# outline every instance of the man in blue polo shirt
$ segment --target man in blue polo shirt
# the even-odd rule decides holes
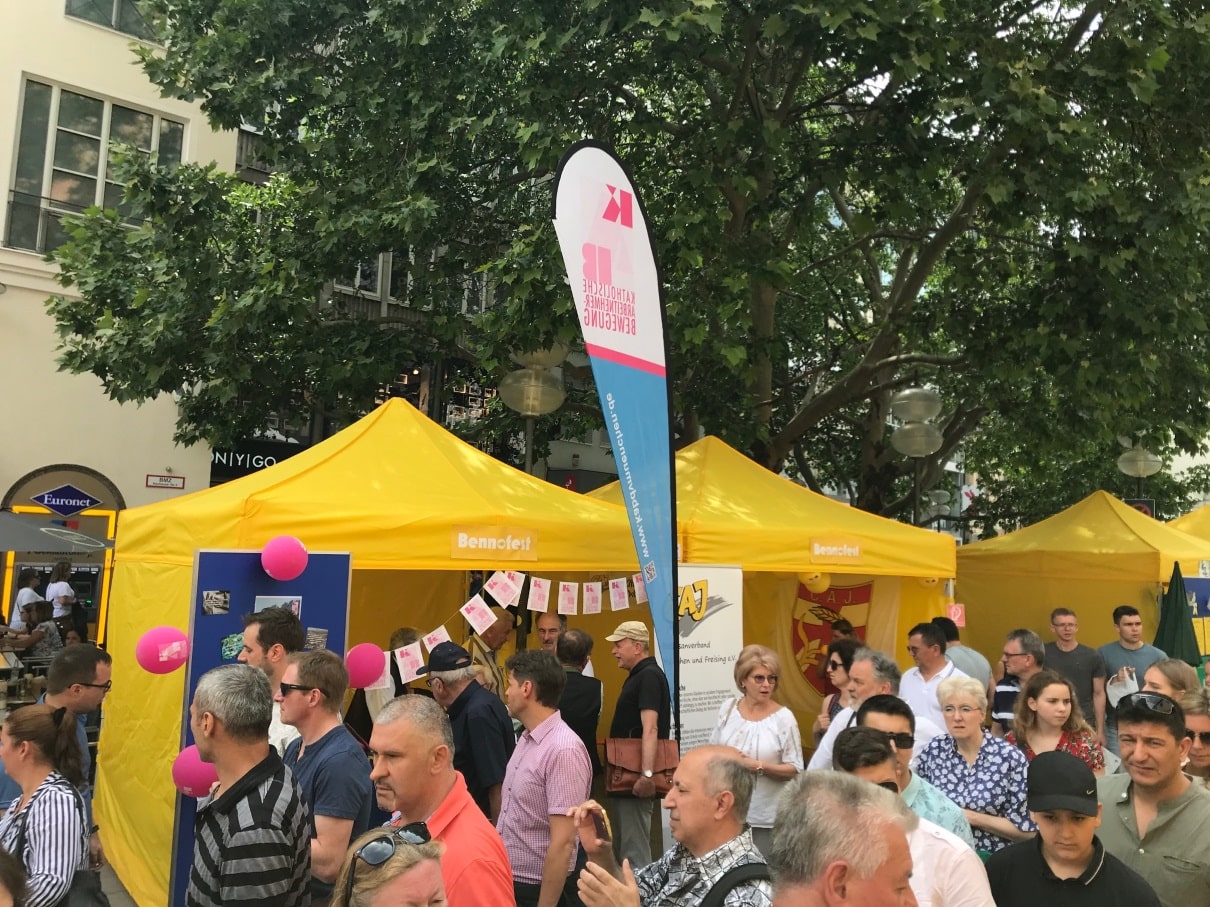
[[[310,893],[313,904],[326,904],[350,842],[369,828],[373,795],[369,759],[344,724],[339,713],[348,684],[348,673],[340,657],[327,650],[298,652],[290,655],[274,698],[279,705],[282,722],[297,729],[300,736],[289,743],[282,761],[294,774],[311,815],[310,855],[311,861]]]

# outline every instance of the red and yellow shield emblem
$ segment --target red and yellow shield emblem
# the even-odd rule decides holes
[[[873,581],[850,587],[831,587],[822,592],[812,593],[800,581],[792,618],[792,644],[797,666],[803,677],[820,695],[824,694],[824,680],[819,669],[832,638],[832,624],[842,618],[852,623],[858,639],[865,640],[873,588]]]

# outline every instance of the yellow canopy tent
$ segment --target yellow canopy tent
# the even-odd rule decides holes
[[[1172,520],[1167,523],[1169,527],[1199,538],[1210,540],[1210,506],[1202,506],[1187,514]]]
[[[257,549],[279,533],[297,536],[313,551],[351,551],[354,574],[348,643],[372,641],[384,646],[392,628],[407,623],[427,631],[455,616],[465,597],[465,571],[512,565],[524,572],[631,574],[638,564],[623,509],[586,498],[517,471],[455,438],[401,400],[392,400],[341,433],[271,468],[224,485],[161,503],[124,511],[119,516],[108,643],[114,658],[114,690],[106,703],[95,805],[108,857],[138,903],[167,904],[175,793],[169,767],[178,750],[184,681],[183,672],[155,678],[138,668],[133,656],[136,642],[149,627],[165,624],[188,628],[195,549]],[[621,677],[608,658],[597,658],[598,675],[617,688]],[[617,616],[605,614],[599,620],[613,628]],[[462,626],[447,627],[457,639]]]
[[[963,641],[992,657],[998,654],[1005,634],[1016,627],[1030,628],[1047,638],[1050,610],[1060,606],[1069,607],[1081,617],[1081,642],[1095,647],[1116,638],[1111,616],[1113,608],[1124,603],[1137,607],[1144,619],[1144,638],[1153,638],[1158,622],[1157,594],[1170,577],[1174,561],[1180,562],[1183,573],[1196,576],[1199,560],[1210,559],[1210,543],[1152,519],[1105,492],[1099,490],[1061,513],[1016,532],[962,547],[958,552],[957,599],[966,605],[968,630],[963,632]]]
[[[830,634],[830,622],[840,617],[850,620],[869,644],[889,653],[903,652],[908,627],[942,612],[944,580],[955,575],[955,542],[951,536],[895,522],[830,500],[769,471],[715,437],[705,437],[676,453],[678,540],[684,563],[739,565],[744,571],[744,642],[770,645],[784,661],[779,698],[797,713],[809,746],[809,730],[822,701],[818,668]],[[816,572],[829,575],[831,584],[822,592],[812,594],[802,582]],[[603,500],[621,503],[621,488],[616,482],[592,493]]]

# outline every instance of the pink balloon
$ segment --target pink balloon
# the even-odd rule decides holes
[[[300,540],[293,536],[282,535],[273,538],[263,547],[261,555],[262,567],[269,576],[280,581],[289,581],[298,577],[306,568],[308,561],[308,551]]]
[[[190,745],[182,750],[172,764],[172,779],[177,789],[187,796],[199,798],[208,794],[213,785],[219,779],[214,764],[202,761],[196,745]]]
[[[189,650],[189,640],[184,632],[175,627],[167,626],[159,626],[145,632],[136,645],[135,656],[139,665],[147,671],[154,674],[167,674],[181,667],[188,660]]]
[[[383,650],[373,643],[363,643],[355,646],[347,653],[346,662],[350,685],[355,688],[363,688],[377,680],[383,673],[385,662],[385,655]]]

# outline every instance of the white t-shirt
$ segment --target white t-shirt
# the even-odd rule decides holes
[[[944,726],[944,716],[937,694],[937,689],[943,680],[953,677],[969,677],[966,673],[960,669],[950,660],[946,658],[946,665],[929,680],[924,679],[918,667],[913,667],[903,674],[900,683],[899,697],[908,703],[917,718],[925,717],[938,726]]]
[[[64,581],[58,581],[49,585],[47,589],[46,598],[53,603],[53,617],[57,618],[71,615],[71,604],[63,605],[57,600],[63,596],[67,596],[74,600],[75,594],[70,584]]]
[[[14,629],[24,629],[24,624],[21,619],[21,610],[25,605],[34,603],[43,600],[41,596],[31,587],[26,587],[19,590],[15,598],[12,612],[10,616],[10,627]]]
[[[918,827],[907,836],[913,863],[910,885],[920,907],[995,907],[987,875],[982,862],[976,852],[957,835],[921,818]]]

